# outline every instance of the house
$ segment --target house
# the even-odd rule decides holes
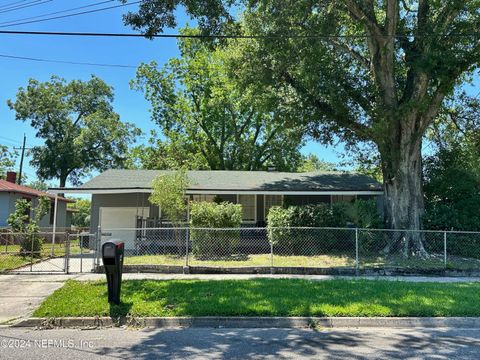
[[[286,203],[294,205],[325,203],[333,203],[341,201],[353,201],[357,199],[377,199],[380,209],[383,193],[381,184],[369,177],[354,173],[332,172],[293,173],[269,171],[245,171],[204,170],[200,171],[188,171],[189,185],[186,193],[189,199],[195,201],[213,201],[218,199],[241,204],[243,209],[243,226],[264,226],[269,209],[273,206]],[[162,217],[162,212],[159,207],[151,204],[148,199],[152,182],[156,176],[169,173],[169,170],[108,170],[77,188],[61,188],[49,189],[53,192],[63,193],[92,194],[91,221],[91,232],[95,232],[99,225],[104,229],[131,229],[141,227],[166,227],[170,225]],[[128,233],[127,230],[123,230],[120,237],[130,242],[126,237],[135,238],[135,232]]]
[[[37,206],[39,197],[45,196],[51,199],[51,205],[49,211],[45,217],[41,219],[39,224],[41,229],[45,230],[53,228],[54,222],[55,194],[40,191],[29,187],[16,184],[16,172],[7,172],[7,176],[6,180],[0,180],[0,227],[7,227],[8,225],[7,220],[10,214],[15,211],[15,205],[17,200],[22,199],[32,202],[33,207]],[[71,214],[70,209],[67,208],[67,203],[74,203],[75,201],[57,195],[57,220],[55,225],[59,230],[71,227]]]

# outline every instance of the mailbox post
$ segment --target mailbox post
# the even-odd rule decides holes
[[[124,251],[124,242],[120,240],[109,240],[102,245],[102,259],[107,279],[108,293],[108,302],[116,304],[120,304],[120,294],[123,265]]]

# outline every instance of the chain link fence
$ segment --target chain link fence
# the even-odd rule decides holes
[[[141,265],[146,271],[170,266],[225,269],[240,268],[264,268],[279,272],[287,268],[348,269],[353,271],[398,269],[412,272],[438,270],[480,271],[480,232],[423,231],[341,228],[217,228],[161,228],[100,229],[94,234],[87,232],[39,232],[33,235],[0,231],[0,272],[59,272],[68,273],[96,271],[101,265],[101,244],[106,240],[115,238],[125,241],[125,265]]]
[[[91,247],[96,245],[95,234],[81,233],[42,231],[32,234],[12,232],[3,228],[0,232],[0,273],[10,272],[11,273],[57,273],[80,272],[91,271],[93,267],[94,252]]]
[[[143,265],[148,271],[148,266],[182,266],[228,268],[243,267],[289,268],[313,268],[332,269],[339,268],[357,270],[376,269],[435,270],[447,269],[480,271],[480,232],[408,231],[373,229],[338,228],[195,228],[172,228],[107,229],[100,231],[102,241],[115,238],[125,241],[125,265]],[[97,265],[101,265],[99,241],[97,248]]]

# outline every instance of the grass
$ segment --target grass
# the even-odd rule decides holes
[[[286,316],[333,316],[337,317],[354,316],[368,317],[377,316],[436,316],[480,316],[480,308],[478,304],[478,295],[480,291],[480,283],[416,283],[395,281],[343,280],[313,281],[296,279],[257,279],[253,280],[225,280],[219,281],[185,280],[158,281],[148,280],[130,280],[122,282],[122,304],[108,306],[106,284],[102,282],[80,282],[71,280],[45,300],[34,313],[35,317],[104,316],[130,315],[135,316]]]
[[[325,254],[323,255],[302,256],[296,255],[287,256],[283,255],[274,255],[273,260],[273,266],[294,267],[321,267],[319,268],[352,267],[356,266],[354,257],[346,254]],[[413,258],[405,259],[401,257],[392,257],[388,258],[375,256],[361,256],[360,268],[383,267],[394,267],[418,269],[445,269],[443,255],[432,254],[430,259],[424,260]],[[207,266],[230,267],[253,266],[271,266],[271,261],[270,254],[253,254],[249,255],[237,255],[229,258],[205,259],[200,259],[190,255],[189,262],[189,266]],[[124,260],[124,264],[129,265],[164,265],[183,266],[185,263],[185,258],[181,256],[169,254],[156,254],[158,255],[126,256]],[[467,269],[480,270],[480,260],[471,258],[466,258],[455,256],[450,256],[447,262],[447,269],[469,270]]]
[[[295,256],[284,256],[274,255],[274,266],[302,267],[306,266],[311,267],[329,267],[354,266],[354,259],[340,255]],[[218,266],[229,267],[252,266],[271,266],[271,259],[270,254],[253,254],[251,255],[240,255],[229,258],[205,259],[200,259],[193,257],[189,257],[189,265],[194,266]],[[185,258],[174,255],[145,255],[143,256],[127,256],[124,260],[124,264],[136,265],[145,264],[151,265],[154,264],[177,265],[181,266],[185,264]]]
[[[10,270],[29,265],[32,260],[30,254],[24,254],[20,253],[20,245],[0,245],[0,272],[4,272]],[[33,261],[36,262],[50,258],[51,258],[51,243],[44,243],[39,257],[33,257]],[[54,253],[53,257],[60,257],[65,255],[65,248],[63,243],[56,243],[54,247]],[[71,240],[70,253],[73,254],[80,254],[81,251],[78,240]],[[85,252],[90,250],[84,250]]]

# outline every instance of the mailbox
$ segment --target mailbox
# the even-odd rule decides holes
[[[111,303],[120,304],[120,295],[124,253],[124,242],[120,240],[109,240],[102,245],[102,259],[107,279],[108,293],[108,301]]]

